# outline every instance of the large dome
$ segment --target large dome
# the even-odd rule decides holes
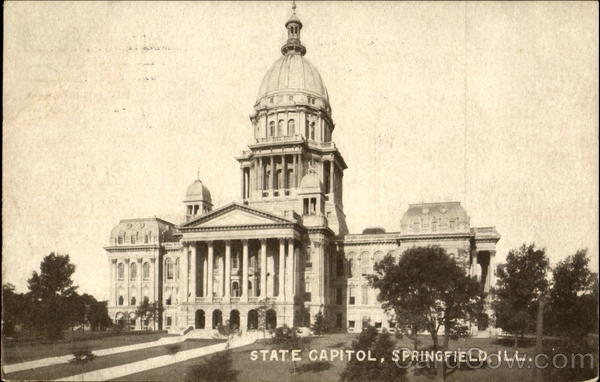
[[[262,81],[258,94],[258,99],[284,93],[288,93],[299,92],[321,98],[329,105],[329,100],[327,90],[320,75],[315,67],[301,54],[294,52],[290,52],[277,60],[267,72]]]

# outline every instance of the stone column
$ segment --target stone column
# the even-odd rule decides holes
[[[266,284],[267,265],[266,252],[266,239],[260,239],[261,246],[260,255],[260,299],[267,297]]]
[[[211,301],[212,301],[213,291],[213,244],[212,240],[207,242],[208,247],[208,251],[207,274],[207,280],[208,284],[207,291],[207,298]]]
[[[143,293],[142,295],[143,279],[143,258],[140,258],[136,260],[138,260],[138,264],[137,268],[138,268],[139,285],[139,289],[138,294],[137,303],[140,304],[142,303]]]
[[[297,171],[298,173],[297,158],[297,154],[293,154],[293,187],[296,188],[298,187],[298,178]]]
[[[109,269],[110,273],[109,280],[109,299],[108,304],[109,306],[113,305],[117,305],[117,300],[115,296],[116,274],[115,268],[116,266],[116,259],[109,259]]]
[[[189,247],[186,243],[183,247],[183,251],[181,256],[181,260],[180,264],[181,268],[179,284],[180,298],[181,303],[188,301],[189,291]]]
[[[208,266],[207,257],[205,254],[202,258],[203,270],[203,297],[207,297],[208,295]]]
[[[249,282],[248,275],[248,240],[242,240],[243,251],[242,264],[242,296],[241,300],[247,303],[248,299],[248,280]]]
[[[125,268],[125,278],[124,276],[125,282],[125,305],[129,307],[130,303],[129,287],[130,279],[129,281],[130,275],[130,268],[129,270],[130,263],[130,259],[128,258],[124,260]]]
[[[158,257],[157,258],[153,258],[150,260],[152,265],[153,283],[153,301],[150,302],[153,302],[158,301],[160,293],[159,292],[159,288],[161,284],[159,268]]]
[[[489,251],[489,260],[487,272],[485,288],[484,287],[484,292],[488,292],[493,284],[494,271],[495,259],[495,251]]]
[[[329,192],[332,193],[334,192],[334,175],[335,169],[334,164],[334,160],[332,157],[332,159],[330,162],[330,174],[329,181],[330,185],[329,188]]]
[[[270,167],[271,165],[270,172],[269,189],[274,190],[275,188],[275,165],[274,156],[271,156],[270,159]],[[270,195],[273,196],[273,194]]]
[[[293,302],[294,292],[294,276],[293,278],[294,272],[294,239],[288,239],[288,251],[286,259],[286,263],[285,265],[287,274],[286,277],[286,282],[285,293],[286,295],[285,300],[288,302]]]
[[[286,156],[284,155],[281,156],[282,162],[282,181],[283,183],[281,188],[284,189],[284,190],[289,188],[288,179],[287,169],[287,165]]]
[[[279,255],[278,259],[279,263],[279,269],[278,274],[279,278],[278,283],[279,287],[278,294],[278,299],[283,302],[285,299],[285,292],[284,294],[285,288],[285,239],[279,239]]]
[[[471,271],[471,276],[475,276],[479,281],[480,277],[478,267],[479,267],[478,260],[478,254],[476,250],[473,250],[472,252]]]
[[[245,180],[245,167],[241,167],[241,198],[244,199],[245,199],[245,184],[244,186]]]
[[[190,273],[191,271],[190,280],[190,301],[194,302],[197,296],[197,243],[193,242],[190,246]]]
[[[225,269],[224,278],[225,288],[224,295],[227,299],[230,297],[231,277],[231,240],[226,240],[225,243]]]

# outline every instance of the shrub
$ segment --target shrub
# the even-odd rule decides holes
[[[74,358],[70,360],[71,363],[76,364],[81,364],[89,362],[94,360],[97,357],[93,353],[89,348],[82,348],[80,349],[74,350],[73,353]]]

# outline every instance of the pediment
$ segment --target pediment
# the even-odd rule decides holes
[[[288,224],[292,222],[272,214],[257,210],[249,207],[236,204],[232,204],[214,211],[184,224],[181,228],[222,227],[245,226],[283,224]]]

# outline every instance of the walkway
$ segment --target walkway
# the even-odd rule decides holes
[[[222,351],[226,349],[228,344],[225,342],[213,345],[179,352],[173,355],[165,355],[147,359],[140,361],[93,371],[60,379],[57,381],[104,381],[122,377],[156,368],[162,367],[181,362]],[[241,347],[251,344],[255,341],[255,336],[243,336],[235,337],[229,342],[229,349]]]
[[[152,347],[181,342],[185,341],[189,337],[183,336],[175,336],[171,337],[164,337],[154,341],[104,349],[94,350],[91,351],[98,357],[148,348]],[[68,362],[74,358],[72,354],[62,356],[52,357],[7,365],[3,365],[4,373],[11,373],[31,369],[55,365]]]

